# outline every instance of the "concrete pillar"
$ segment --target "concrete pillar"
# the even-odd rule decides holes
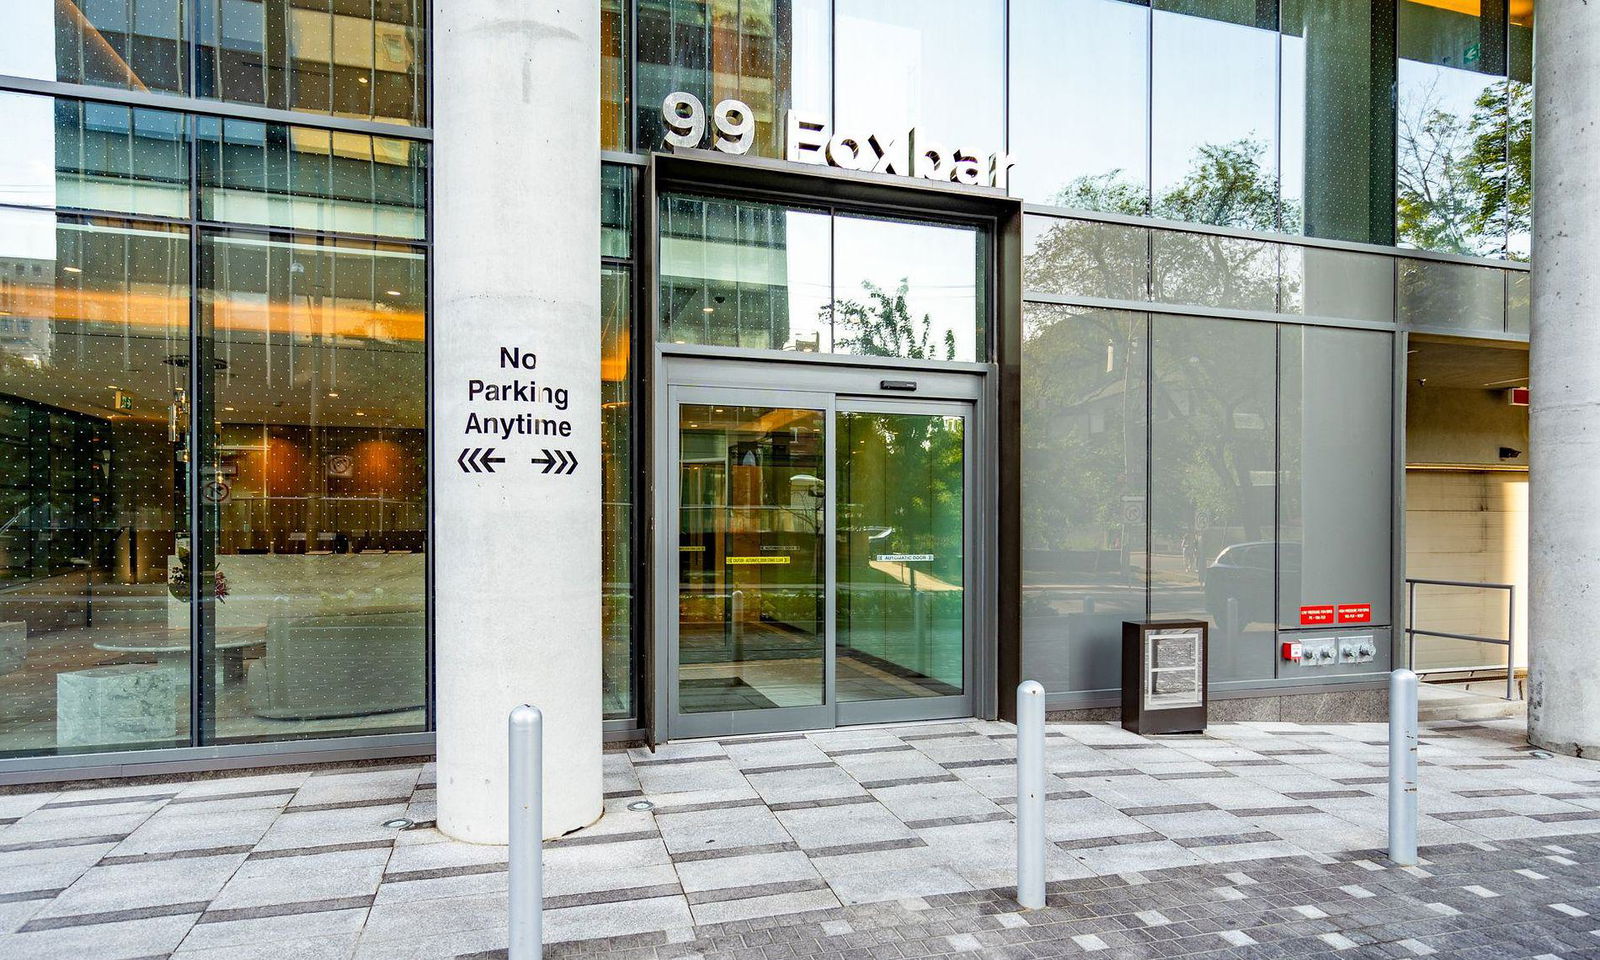
[[[1600,499],[1600,329],[1600,206],[1594,199],[1600,196],[1600,3],[1541,3],[1536,20],[1534,206],[1533,210],[1529,526],[1530,620],[1529,735],[1534,744],[1563,753],[1600,757]]]
[[[433,342],[434,556],[439,827],[454,838],[483,843],[507,843],[507,715],[522,701],[539,706],[544,714],[544,832],[551,837],[596,821],[602,812],[600,580],[600,205],[598,4],[574,0],[433,0],[434,285]],[[502,396],[473,385],[519,384]],[[514,419],[509,437],[486,419]]]

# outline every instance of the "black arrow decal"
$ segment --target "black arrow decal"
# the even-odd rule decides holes
[[[569,475],[575,472],[578,462],[576,456],[569,451],[559,450],[551,450],[546,448],[541,450],[543,458],[532,458],[531,462],[536,465],[542,465],[541,474],[547,474],[554,473],[560,475]]]
[[[488,448],[482,451],[480,461],[487,472],[495,473],[493,464],[505,462],[505,457],[492,457],[496,448]]]
[[[472,468],[469,465],[469,457],[470,449],[463,449],[461,453],[458,457],[458,464],[464,472],[472,472]]]

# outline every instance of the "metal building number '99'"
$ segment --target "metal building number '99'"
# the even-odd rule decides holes
[[[664,99],[662,109],[666,143],[674,147],[693,148],[700,146],[706,130],[707,117],[703,103],[691,93],[673,92]],[[740,100],[724,99],[716,104],[712,112],[712,122],[714,129],[713,145],[718,151],[741,156],[750,149],[755,133],[755,123],[751,108]]]

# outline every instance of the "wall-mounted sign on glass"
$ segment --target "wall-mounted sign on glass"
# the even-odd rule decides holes
[[[785,159],[794,162],[834,166],[838,168],[1005,188],[1014,162],[1008,154],[959,147],[949,148],[927,137],[914,127],[889,133],[860,131],[834,133],[825,117],[793,110],[787,111]],[[748,105],[732,98],[717,102],[708,116],[703,103],[691,93],[672,92],[662,102],[663,140],[669,148],[702,148],[710,127],[710,147],[734,156],[748,153],[755,135],[754,114]]]

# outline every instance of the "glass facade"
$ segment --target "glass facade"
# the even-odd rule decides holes
[[[291,0],[19,0],[0,40],[0,73],[60,87],[56,96],[0,91],[0,118],[13,136],[0,164],[0,699],[0,757],[421,731],[428,728],[427,145],[402,128],[426,121],[423,4]],[[185,110],[198,99],[279,109],[288,123]],[[171,110],[73,97],[72,83],[108,88],[107,101],[131,94],[168,94]],[[350,120],[395,123],[394,137],[352,129]]]
[[[333,0],[16,0],[8,5],[7,31],[0,41],[0,74],[52,81],[181,94],[235,103],[409,125],[424,125],[427,111],[425,0],[390,0],[380,3]]]
[[[674,90],[692,93],[707,105],[736,96],[756,113],[755,155],[783,157],[784,113],[791,108],[827,119],[836,133],[897,135],[913,126],[927,142],[986,153],[1004,149],[1016,160],[1008,189],[1031,203],[1340,240],[1525,259],[1531,198],[1532,4],[1461,0],[989,0],[975,4],[839,0],[831,5],[814,0],[635,0],[634,77],[627,77],[626,0],[609,0],[603,11],[602,143],[609,149],[661,150],[661,100]],[[634,131],[618,120],[631,91],[636,92]]]
[[[1039,679],[1051,692],[1101,698],[1120,689],[1121,622],[1130,619],[1201,619],[1211,626],[1209,672],[1214,689],[1257,686],[1282,678],[1275,645],[1303,628],[1298,609],[1307,603],[1369,604],[1372,622],[1357,629],[1387,636],[1391,619],[1391,495],[1393,472],[1393,336],[1387,332],[1033,303],[1024,316],[1022,434],[1022,653],[1025,675]]]
[[[1390,431],[1393,329],[1526,336],[1527,272],[1456,258],[1294,242],[1278,233],[1506,260],[1527,257],[1531,203],[1532,3],[1450,0],[601,0],[600,141],[607,151],[644,153],[661,147],[661,99],[675,90],[752,106],[755,157],[783,157],[787,111],[823,116],[838,132],[903,134],[976,153],[1012,154],[1011,195],[1048,208],[1025,218],[1022,416],[1024,663],[1056,693],[1114,688],[1116,625],[1129,616],[1193,616],[1213,623],[1213,677],[1225,684],[1271,680],[1273,636],[1295,630],[1294,606],[1331,594],[1368,603],[1386,624],[1388,446],[1354,443]],[[428,730],[429,41],[424,0],[14,0],[0,50],[0,355],[0,757]],[[995,259],[986,227],[817,203],[681,193],[659,197],[657,237],[634,236],[639,167],[612,155],[602,171],[602,674],[605,717],[622,727],[639,719],[638,536],[638,303],[655,300],[662,344],[918,361],[990,362]],[[958,638],[970,613],[963,518],[968,421],[929,413],[840,412],[836,435],[798,446],[762,436],[761,411],[704,409],[678,427],[696,443],[744,444],[798,470],[836,446],[842,507],[835,550],[839,660],[865,664],[859,700],[961,693],[969,684]],[[706,609],[731,597],[729,583],[686,582],[682,625],[702,668],[688,701],[721,710],[743,694],[729,685],[727,661]],[[709,456],[679,464],[684,507],[732,517],[788,503],[775,488],[708,483]],[[820,643],[806,605],[820,580],[784,585],[715,624],[784,622]]]
[[[1190,229],[1166,229],[1043,215],[1028,215],[1024,225],[1023,283],[1026,296],[1049,300],[1059,298],[1163,303],[1387,324],[1398,322],[1416,328],[1526,334],[1528,306],[1526,269],[1432,258],[1386,256],[1382,253],[1253,238]]]

